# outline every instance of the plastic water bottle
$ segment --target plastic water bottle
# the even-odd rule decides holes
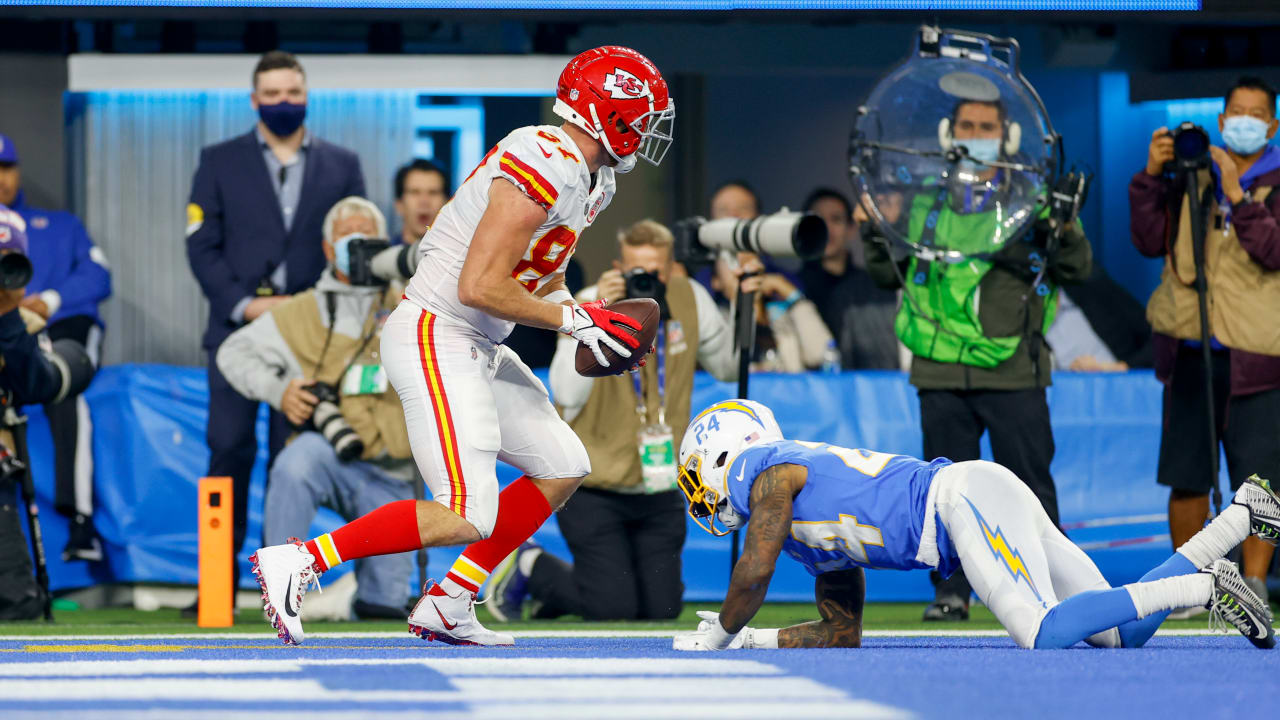
[[[822,372],[832,374],[841,372],[842,368],[840,351],[837,347],[834,339],[828,341],[823,353]]]

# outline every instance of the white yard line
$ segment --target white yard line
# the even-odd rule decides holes
[[[79,642],[89,644],[126,640],[259,640],[271,640],[273,644],[277,640],[268,632],[247,633],[208,633],[91,635],[79,634],[57,635],[0,635],[0,642],[9,641]],[[516,638],[669,638],[681,631],[665,630],[530,630],[511,632]],[[1004,630],[864,630],[863,637],[880,638],[905,637],[1008,637]],[[399,639],[412,637],[406,632],[371,631],[367,632],[309,632],[306,639]],[[1155,634],[1166,637],[1203,636],[1218,634],[1206,629],[1161,629]]]

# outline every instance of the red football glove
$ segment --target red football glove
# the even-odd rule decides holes
[[[577,305],[564,306],[564,315],[560,331],[587,345],[592,351],[598,363],[604,367],[610,366],[599,346],[602,342],[622,357],[626,358],[632,356],[630,350],[639,347],[639,340],[619,326],[628,327],[638,332],[642,329],[641,324],[629,316],[606,309],[604,299]]]

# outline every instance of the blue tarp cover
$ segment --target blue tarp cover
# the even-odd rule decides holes
[[[40,500],[52,587],[60,589],[106,582],[197,583],[196,486],[209,461],[205,440],[207,383],[204,369],[151,365],[125,365],[102,368],[87,393],[94,424],[96,524],[105,542],[106,558],[101,564],[63,563],[59,555],[67,536],[67,521],[52,510],[53,462],[47,424],[38,407],[29,408],[31,454]],[[1115,374],[1056,373],[1048,395],[1057,450],[1052,468],[1059,492],[1062,521],[1070,537],[1084,547],[1114,585],[1134,580],[1170,553],[1165,515],[1168,492],[1154,484],[1161,420],[1161,387],[1149,371]],[[787,436],[903,454],[920,454],[919,402],[904,374],[882,370],[838,374],[754,375],[750,396],[771,406]],[[683,558],[687,600],[721,600],[728,581],[729,539],[709,536],[691,523]],[[871,571],[867,594],[870,600],[924,600],[932,597],[926,573]],[[813,600],[812,580],[797,564],[782,558],[769,595],[774,600]],[[248,538],[259,538],[266,452],[261,446],[251,488]],[[692,403],[695,409],[735,395],[736,386],[699,374]],[[553,517],[535,537],[551,551],[569,557]],[[430,573],[440,578],[461,548],[443,548],[430,551]],[[324,510],[313,525],[314,535],[335,528],[342,519]],[[504,484],[519,475],[513,468],[499,465],[499,479]],[[247,567],[248,548],[241,552],[243,586],[252,586]],[[259,438],[265,439],[265,412],[259,416]],[[984,439],[984,458],[991,455]]]

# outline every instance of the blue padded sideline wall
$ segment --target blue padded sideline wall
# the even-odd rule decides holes
[[[207,394],[204,370],[155,365],[126,365],[103,368],[87,393],[95,425],[97,525],[105,541],[106,561],[100,564],[62,563],[59,552],[67,537],[66,520],[52,512],[52,450],[46,424],[38,408],[31,408],[30,448],[39,492],[53,588],[62,590],[106,581],[196,584],[196,481],[208,465],[204,440]],[[1122,374],[1057,374],[1049,395],[1057,448],[1053,471],[1058,485],[1062,519],[1070,537],[1087,550],[1113,584],[1133,581],[1169,554],[1165,509],[1167,493],[1153,481],[1160,430],[1160,386],[1148,371]],[[920,452],[918,401],[903,374],[883,371],[826,375],[757,375],[752,377],[752,397],[770,404],[788,436],[906,454]],[[714,538],[691,524],[683,557],[686,599],[719,600],[727,586],[729,549],[726,538]],[[932,596],[926,573],[871,572],[867,596],[874,600],[922,600]],[[769,594],[775,600],[811,601],[812,581],[798,565],[783,558]],[[260,447],[250,500],[248,537],[260,537],[265,449]],[[733,395],[734,386],[699,375],[692,404],[698,408]],[[430,571],[438,578],[456,557],[459,547],[430,550]],[[536,536],[549,550],[568,557],[553,518]],[[313,526],[313,535],[335,528],[342,521],[331,511],[323,511]],[[514,468],[499,466],[499,480],[504,483],[517,477]],[[243,565],[252,547],[239,554]],[[247,571],[241,582],[252,583]]]

